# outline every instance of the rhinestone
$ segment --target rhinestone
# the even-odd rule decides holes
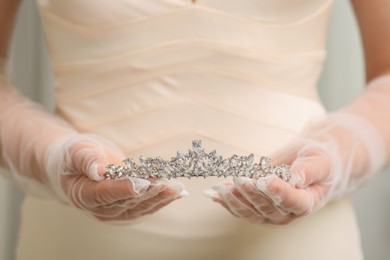
[[[139,157],[140,166],[138,165],[130,158],[124,160],[124,166],[110,164],[106,166],[106,171],[104,175],[105,179],[111,179],[127,177],[146,178],[171,178],[186,177],[190,179],[192,177],[201,177],[205,178],[210,176],[225,177],[231,176],[262,177],[273,174],[286,181],[290,180],[291,174],[288,165],[282,165],[270,166],[270,158],[266,157],[261,157],[259,163],[254,163],[254,155],[243,156],[233,155],[230,158],[226,159],[219,155],[214,150],[207,154],[204,151],[201,140],[194,140],[192,149],[186,154],[177,151],[176,157],[172,157],[170,161],[166,161],[159,157],[153,158],[146,158],[142,156]]]
[[[263,170],[268,168],[270,165],[270,158],[266,157],[261,157],[260,160],[260,165]]]

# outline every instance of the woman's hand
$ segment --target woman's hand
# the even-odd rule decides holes
[[[292,180],[287,183],[274,176],[256,179],[242,178],[235,178],[232,182],[222,183],[205,192],[209,197],[226,208],[234,215],[258,223],[285,224],[317,211],[330,201],[346,194],[359,187],[388,164],[390,160],[390,74],[377,79],[370,83],[367,89],[352,104],[337,112],[331,114],[319,121],[310,124],[301,136],[292,142],[292,144],[271,156],[273,164],[286,164],[291,165]]]
[[[288,183],[273,175],[256,179],[252,179],[243,177],[234,178],[232,183],[225,183],[214,186],[212,190],[206,192],[215,202],[219,203],[226,208],[234,215],[256,223],[286,224],[298,219],[315,211],[324,205],[332,198],[336,196],[337,186],[341,185],[338,157],[333,156],[338,152],[333,150],[334,146],[316,141],[302,139],[293,146],[288,148],[274,156],[273,162],[277,164],[286,164],[291,165],[291,171],[292,177],[289,183]]]
[[[128,178],[117,180],[106,180],[103,178],[105,171],[105,166],[109,163],[116,163],[125,157],[116,146],[103,138],[92,135],[83,135],[79,134],[72,137],[59,146],[55,143],[49,146],[47,156],[46,154],[47,167],[46,171],[55,174],[51,178],[52,184],[60,183],[59,191],[63,199],[71,203],[78,208],[102,221],[115,222],[120,223],[135,219],[144,215],[153,213],[175,200],[180,198],[185,194],[183,185],[178,182],[159,180],[148,180],[133,178]],[[56,180],[58,176],[60,180]]]
[[[133,178],[117,180],[104,180],[105,165],[112,163],[119,164],[125,157],[118,147],[106,139],[94,135],[82,134],[61,119],[44,111],[40,106],[28,100],[19,94],[8,82],[5,77],[0,77],[0,165],[10,170],[9,177],[28,193],[56,197],[65,203],[69,203],[100,220],[114,222],[125,222],[154,212],[185,194],[183,185],[178,182],[169,181],[144,180]]]

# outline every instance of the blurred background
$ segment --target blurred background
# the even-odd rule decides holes
[[[347,0],[336,0],[330,24],[328,43],[328,57],[319,86],[319,91],[324,103],[329,110],[334,110],[351,101],[364,87],[364,74],[363,58],[358,31],[353,13],[350,4]],[[27,96],[42,103],[49,109],[53,109],[53,88],[53,77],[49,68],[48,57],[40,24],[33,1],[23,1],[17,23],[10,62],[11,74],[15,82]],[[364,253],[367,260],[382,260],[389,259],[390,253],[390,205],[390,190],[387,186],[390,182],[390,173],[389,171],[378,176],[363,188],[351,195],[356,209],[358,222],[360,226]],[[0,175],[0,260],[14,260],[14,251],[17,238],[19,218],[19,209],[23,199],[23,194],[10,182]]]

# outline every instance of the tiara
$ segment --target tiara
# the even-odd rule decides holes
[[[163,178],[171,179],[172,178],[186,177],[190,179],[193,177],[201,177],[206,178],[212,176],[220,177],[239,176],[252,178],[255,177],[263,177],[271,175],[275,175],[288,183],[291,177],[290,167],[284,164],[272,166],[270,163],[271,159],[268,157],[261,157],[258,163],[254,163],[254,155],[243,156],[233,155],[229,158],[225,159],[214,150],[208,153],[203,150],[201,140],[194,140],[192,143],[192,148],[185,154],[178,151],[176,157],[172,157],[170,161],[164,160],[159,157],[151,158],[139,157],[139,166],[130,158],[123,160],[125,165],[118,165],[110,164],[106,166],[106,170],[104,176],[107,179],[116,179],[130,177],[141,178],[145,179],[152,178],[158,179]]]

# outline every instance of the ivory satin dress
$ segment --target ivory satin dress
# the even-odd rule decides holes
[[[108,138],[120,146],[128,157],[137,158],[141,155],[168,159],[178,151],[188,151],[193,139],[202,139],[206,151],[216,150],[224,156],[254,154],[258,157],[272,154],[298,135],[309,120],[323,115],[325,111],[318,97],[316,87],[326,53],[324,47],[332,0],[199,0],[195,2],[187,0],[36,0],[41,15],[56,81],[56,112],[82,132],[93,132]],[[348,199],[342,199],[331,203],[318,212],[290,225],[275,227],[251,224],[234,217],[226,210],[203,195],[202,191],[223,180],[216,178],[182,180],[191,195],[173,203],[154,214],[140,219],[127,226],[114,226],[98,222],[78,210],[51,200],[27,196],[23,205],[21,228],[17,250],[17,260],[82,260],[163,259],[238,259],[242,260],[273,259],[357,260],[362,258],[359,235],[353,209]]]

